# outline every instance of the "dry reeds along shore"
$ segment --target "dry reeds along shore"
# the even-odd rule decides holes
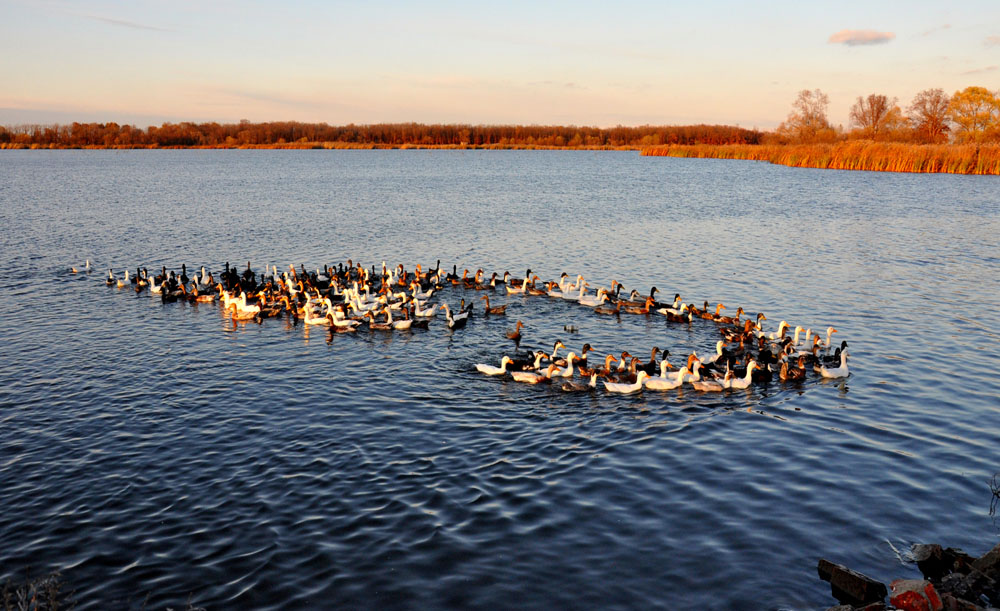
[[[719,145],[670,145],[642,148],[641,155],[649,156],[731,159],[765,161],[786,166],[831,169],[925,173],[942,173],[992,175],[1000,175],[1000,144],[912,144],[893,142],[878,142],[866,140],[853,140],[831,144]]]

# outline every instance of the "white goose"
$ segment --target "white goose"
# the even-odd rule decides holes
[[[632,384],[624,383],[615,383],[605,382],[605,387],[608,392],[623,394],[629,394],[639,391],[643,388],[643,384],[649,377],[645,371],[639,371],[637,375],[636,382]]]
[[[503,356],[502,358],[500,367],[496,367],[488,364],[476,364],[476,368],[479,372],[490,376],[503,375],[507,372],[506,367],[513,361],[507,356]]]

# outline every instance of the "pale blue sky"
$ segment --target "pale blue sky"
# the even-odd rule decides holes
[[[130,1],[0,0],[0,124],[111,120],[143,126],[168,121],[296,120],[336,124],[413,121],[426,123],[615,125],[719,123],[772,128],[787,115],[798,90],[820,88],[830,96],[830,120],[846,125],[848,108],[857,96],[878,93],[898,97],[904,109],[919,90],[939,86],[949,93],[971,85],[1000,89],[1000,1],[970,0],[951,7],[938,1],[868,2],[636,2],[382,2],[134,0]],[[830,42],[832,35],[849,40],[876,39],[875,45]]]

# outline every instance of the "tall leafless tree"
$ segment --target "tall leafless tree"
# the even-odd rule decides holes
[[[859,96],[850,110],[849,116],[852,125],[860,130],[864,136],[877,141],[884,131],[886,121],[896,104],[896,97],[890,100],[887,96],[873,93],[865,98]]]
[[[908,109],[909,115],[914,127],[917,136],[922,142],[937,143],[947,140],[949,130],[948,117],[950,98],[941,88],[930,88],[917,93]]]

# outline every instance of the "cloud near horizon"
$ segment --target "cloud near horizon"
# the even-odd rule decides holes
[[[946,23],[940,26],[931,28],[923,31],[917,35],[921,37],[926,37],[932,34],[942,31],[950,29],[951,25]]]
[[[959,73],[962,75],[973,75],[993,72],[999,70],[1000,66],[995,65],[991,65],[983,68],[974,69],[966,71]]]
[[[105,17],[97,15],[89,15],[84,15],[86,18],[112,25],[134,29],[153,31],[167,32],[171,30],[165,28],[133,22],[128,20]]]
[[[830,36],[827,42],[835,44],[844,44],[850,46],[882,44],[889,42],[895,38],[895,33],[891,32],[880,32],[872,30],[842,30]]]
[[[1000,35],[992,35],[987,37],[984,44],[987,46],[1000,46]]]

